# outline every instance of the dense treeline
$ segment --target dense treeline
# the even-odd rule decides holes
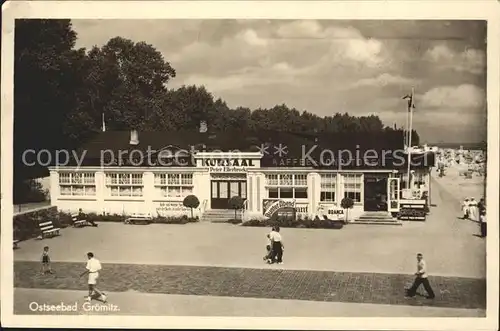
[[[107,130],[126,130],[133,128],[140,130],[172,130],[198,127],[200,120],[206,120],[210,130],[234,128],[266,129],[296,132],[369,132],[395,129],[385,126],[377,116],[358,117],[332,112],[332,116],[322,118],[309,112],[290,108],[283,104],[267,109],[229,108],[221,98],[217,99],[202,86],[186,86],[176,89],[169,89],[168,84],[176,75],[176,71],[154,46],[141,41],[136,42],[119,37],[112,38],[103,46],[90,49],[75,49],[76,33],[72,28],[71,20],[17,20],[15,29],[14,132],[15,181],[39,174],[22,166],[21,155],[27,149],[48,149],[75,148],[101,130],[102,114],[105,114]],[[414,142],[419,142],[415,132]]]

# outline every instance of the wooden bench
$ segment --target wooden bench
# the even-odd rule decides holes
[[[152,219],[152,218],[150,215],[146,214],[132,214],[131,216],[125,219],[124,223],[127,224],[134,224],[147,225],[151,223]]]
[[[15,249],[19,248],[18,247],[19,240],[15,240],[14,238],[13,243],[13,248]]]
[[[40,229],[42,233],[42,239],[47,237],[51,237],[59,235],[60,228],[55,228],[52,222],[53,221],[45,221],[47,222],[43,222],[39,223]]]
[[[90,226],[90,224],[87,220],[83,219],[79,220],[78,218],[79,214],[72,214],[73,227],[79,227]]]

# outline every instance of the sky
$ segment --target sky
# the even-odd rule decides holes
[[[486,23],[482,21],[451,21],[327,20],[110,20],[71,20],[78,37],[76,47],[102,46],[111,38],[119,36],[138,42],[145,41],[158,49],[176,71],[176,77],[167,84],[170,89],[186,85],[203,85],[217,98],[222,98],[230,107],[269,108],[283,103],[290,107],[324,116],[347,112],[352,115],[378,115],[386,125],[403,127],[406,122],[406,102],[401,98],[414,88],[416,108],[413,117],[413,126],[425,142],[479,142],[486,139]]]

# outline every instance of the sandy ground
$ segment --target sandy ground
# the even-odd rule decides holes
[[[463,176],[459,176],[460,168],[458,167],[451,167],[446,170],[446,175],[440,178],[435,170],[432,173],[433,178],[439,183],[443,190],[444,190],[453,196],[459,205],[465,198],[473,197],[478,201],[485,195],[485,182],[484,178],[474,174],[471,179],[467,179]]]

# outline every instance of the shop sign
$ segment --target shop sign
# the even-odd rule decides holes
[[[246,172],[247,168],[256,167],[252,159],[239,159],[221,158],[218,159],[203,159],[203,166],[208,167],[210,172],[221,172],[225,173],[236,172]]]
[[[157,214],[160,216],[167,216],[173,212],[189,212],[190,208],[185,207],[182,202],[160,202],[158,207],[156,209]]]
[[[271,218],[277,211],[283,208],[291,208],[295,209],[295,201],[273,200],[264,200],[263,203],[264,216]]]

